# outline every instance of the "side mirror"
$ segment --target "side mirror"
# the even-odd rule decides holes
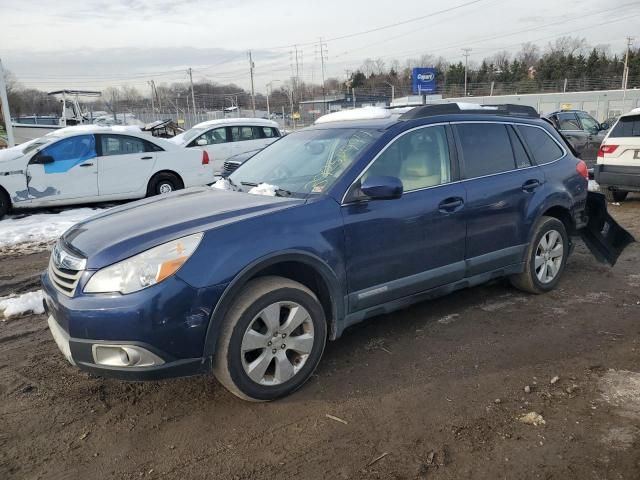
[[[610,128],[610,124],[606,122],[604,122],[600,124],[600,130],[608,130]]]
[[[49,164],[54,163],[54,159],[52,156],[46,155],[41,155],[37,154],[37,155],[33,157],[30,163],[35,164]]]
[[[403,193],[403,185],[400,179],[396,177],[386,176],[371,176],[364,180],[360,188],[363,193],[372,200],[386,200],[397,199],[401,197]]]
[[[206,139],[198,139],[196,143],[197,143],[198,146],[206,146],[207,144],[207,143]]]

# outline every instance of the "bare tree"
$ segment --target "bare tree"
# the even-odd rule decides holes
[[[516,54],[516,58],[523,63],[528,67],[534,66],[538,62],[540,58],[540,51],[539,47],[531,42],[526,42],[521,45],[520,51]]]
[[[585,38],[567,36],[558,37],[553,43],[550,42],[547,47],[548,54],[552,55],[574,55],[582,53],[587,49],[588,45]]]

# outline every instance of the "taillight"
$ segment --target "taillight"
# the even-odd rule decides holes
[[[615,151],[618,147],[618,145],[601,145],[599,149],[597,154],[598,158],[603,158],[605,154],[611,154],[615,152]]]
[[[579,160],[576,166],[576,171],[582,176],[586,179],[588,180],[589,176],[588,170],[587,166],[585,162],[581,160]]]
[[[207,152],[203,150],[202,163],[202,165],[208,165],[209,163],[209,156]]]

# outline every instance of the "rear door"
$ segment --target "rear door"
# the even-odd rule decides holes
[[[90,197],[94,197],[98,195],[96,140],[94,135],[78,135],[59,140],[46,147],[30,159],[27,169],[28,195],[34,204]]]
[[[145,191],[156,160],[156,151],[160,148],[141,138],[126,135],[112,134],[98,134],[100,155],[98,159],[98,188],[100,195],[108,195],[131,194]]]
[[[510,124],[486,122],[463,122],[454,125],[467,199],[466,217],[467,235],[465,254],[467,277],[521,263],[527,247],[528,235],[533,220],[529,207],[543,194],[544,174],[540,167],[533,165],[518,135]]]

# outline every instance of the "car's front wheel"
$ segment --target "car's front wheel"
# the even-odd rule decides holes
[[[325,346],[327,331],[324,311],[315,294],[302,284],[282,277],[269,276],[255,279],[249,282],[230,308],[225,320],[218,342],[214,367],[214,372],[219,381],[231,392],[241,398],[253,401],[269,401],[288,395],[302,386],[309,378],[318,364]]]
[[[509,278],[512,284],[517,288],[530,293],[538,294],[548,292],[556,287],[564,270],[569,251],[569,238],[564,224],[556,218],[543,216],[536,225],[533,237],[527,251],[527,259],[524,271]]]
[[[5,215],[9,213],[11,208],[11,204],[10,199],[7,193],[1,188],[0,189],[0,219],[2,219]]]

